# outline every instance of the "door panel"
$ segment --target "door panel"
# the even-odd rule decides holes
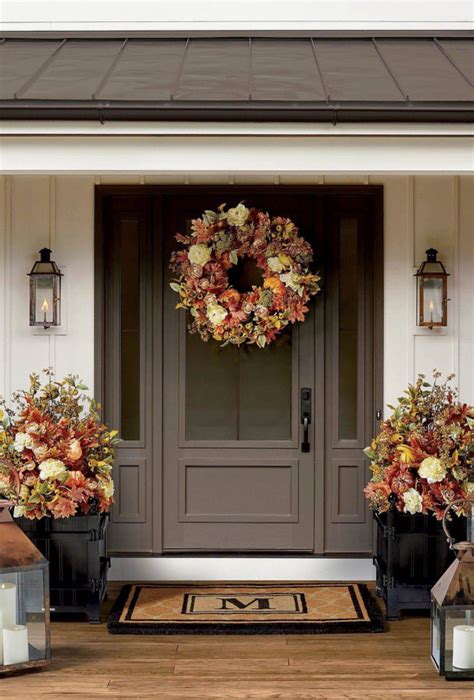
[[[370,440],[374,424],[374,344],[372,307],[374,303],[373,284],[373,227],[370,220],[370,212],[363,198],[346,196],[327,201],[325,219],[327,235],[325,239],[325,257],[327,281],[325,339],[326,352],[325,373],[326,390],[325,394],[327,406],[331,406],[331,418],[326,421],[325,460],[325,497],[326,503],[324,552],[364,551],[370,553],[372,544],[371,519],[363,495],[363,489],[368,477],[368,462],[361,451]]]
[[[112,513],[110,533],[110,549],[116,552],[152,552],[151,490],[152,478],[152,395],[150,390],[152,329],[150,296],[151,292],[151,214],[149,200],[145,197],[116,197],[108,202],[104,212],[104,255],[105,325],[107,342],[104,359],[105,391],[105,418],[110,425],[118,429],[121,440],[118,446],[114,475],[116,498]]]
[[[191,459],[180,459],[180,507],[179,518],[180,522],[252,523],[263,522],[298,522],[298,459],[258,459],[249,460],[239,459],[215,459],[207,460]]]
[[[312,551],[314,544],[314,503],[311,495],[314,487],[314,459],[312,453],[304,454],[300,451],[299,392],[301,386],[313,387],[314,365],[314,336],[312,311],[304,324],[297,325],[264,350],[253,347],[221,347],[214,341],[206,343],[186,331],[186,313],[175,311],[176,295],[165,284],[165,328],[169,329],[164,338],[164,387],[167,410],[164,414],[164,515],[163,550],[264,550],[279,549]],[[318,208],[309,197],[295,203],[294,198],[256,198],[255,205],[292,217],[304,235],[314,242],[316,237]],[[192,196],[165,199],[165,230],[184,230],[189,221],[211,206],[207,199]],[[234,275],[233,283],[243,289],[254,283],[243,265],[243,279]],[[171,237],[166,237],[166,260],[176,245]],[[235,195],[226,193],[213,204],[234,200]],[[246,205],[253,206],[250,192]],[[310,444],[314,442],[310,425]]]

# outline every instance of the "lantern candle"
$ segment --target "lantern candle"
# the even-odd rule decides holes
[[[453,667],[461,669],[474,669],[474,626],[468,625],[458,625],[453,628]]]
[[[27,627],[23,625],[12,625],[3,628],[3,651],[4,665],[9,665],[23,663],[29,661],[28,640]]]
[[[48,305],[47,299],[45,298],[42,304],[41,309],[43,311],[44,315],[44,322],[46,325],[47,321],[47,314],[49,306]]]
[[[16,597],[16,587],[15,583],[3,582],[0,585],[0,612],[2,613],[3,623],[3,627],[14,625],[17,623],[16,611],[17,602]]]

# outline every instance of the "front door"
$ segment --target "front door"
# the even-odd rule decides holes
[[[106,421],[121,431],[114,476],[117,490],[110,531],[110,550],[116,554],[149,554],[195,552],[287,552],[370,555],[372,547],[371,519],[362,494],[370,467],[362,452],[376,427],[377,411],[381,407],[382,269],[381,189],[374,187],[146,187],[98,187],[97,227],[97,386],[102,387]],[[188,231],[192,219],[226,201],[228,207],[242,202],[292,219],[314,249],[314,270],[320,272],[322,291],[312,300],[305,321],[295,325],[266,348],[221,346],[215,341],[204,342],[187,331],[186,311],[176,309],[177,296],[170,288],[169,256],[176,247],[175,233]],[[232,271],[231,283],[242,291],[260,283],[257,270],[242,261]],[[305,437],[302,422],[302,399],[312,416]],[[309,451],[301,449],[306,436]]]
[[[312,414],[315,351],[314,312],[318,302],[314,303],[304,323],[297,324],[267,348],[227,346],[223,349],[215,340],[206,343],[186,330],[186,312],[175,310],[176,294],[170,289],[171,273],[167,270],[164,291],[164,377],[163,550],[301,550],[312,551],[314,546],[314,444],[314,422],[309,423],[307,439],[311,449],[302,452],[303,430],[300,407],[302,391],[307,392]],[[276,214],[290,217],[298,226],[302,235],[318,249],[317,239],[322,229],[322,211],[311,197],[272,194],[258,195],[250,193],[244,198],[247,206],[257,206]],[[193,195],[168,197],[164,213],[164,229],[170,233],[188,231],[192,219],[226,201],[230,207],[236,204],[234,192],[211,196]],[[241,291],[250,290],[252,284],[260,284],[256,270],[243,261],[233,272],[232,282]],[[177,243],[171,235],[166,238],[164,259],[168,260]]]

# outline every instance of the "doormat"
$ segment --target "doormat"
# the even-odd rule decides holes
[[[113,634],[303,634],[383,632],[382,615],[365,585],[352,583],[250,584],[213,584],[136,584],[124,586],[114,604],[108,622],[108,631]]]

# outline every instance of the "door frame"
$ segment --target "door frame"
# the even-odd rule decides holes
[[[227,197],[230,190],[235,194],[236,199],[247,194],[250,187],[256,193],[314,194],[356,195],[365,199],[369,204],[371,215],[373,265],[372,276],[373,291],[373,389],[372,404],[377,409],[383,410],[384,322],[383,191],[383,185],[253,185],[249,183],[240,185],[203,185],[141,185],[137,184],[117,185],[95,185],[94,197],[94,375],[95,397],[105,410],[105,342],[106,334],[104,309],[105,293],[103,213],[105,200],[110,196],[131,195],[159,195],[189,193],[215,196],[221,194]],[[324,547],[324,514],[325,505],[324,480],[325,420],[315,423],[315,448],[314,539],[315,553],[301,556],[322,556]],[[162,513],[162,445],[158,444],[154,450],[153,477],[153,511]],[[162,348],[153,347],[153,392],[160,396],[162,391]],[[163,556],[162,541],[162,517],[153,520],[153,551],[142,553],[154,556]],[[162,407],[160,401],[152,417],[153,432],[161,443]],[[320,308],[315,317],[315,334],[324,329],[324,305],[320,303]],[[324,358],[320,353],[316,353],[315,377],[324,379]],[[315,414],[318,415],[318,395],[321,408],[324,402],[325,386],[315,387]],[[153,311],[154,327],[160,329],[162,324],[162,300]],[[163,261],[159,260],[158,270],[153,281],[156,289],[163,266]],[[373,434],[377,431],[378,421],[374,409],[373,422]],[[225,553],[217,556],[232,556],[236,553]],[[121,557],[132,553],[120,552]],[[286,552],[279,552],[277,556],[284,556]],[[152,203],[155,214],[156,203]],[[371,552],[360,554],[370,556]]]

